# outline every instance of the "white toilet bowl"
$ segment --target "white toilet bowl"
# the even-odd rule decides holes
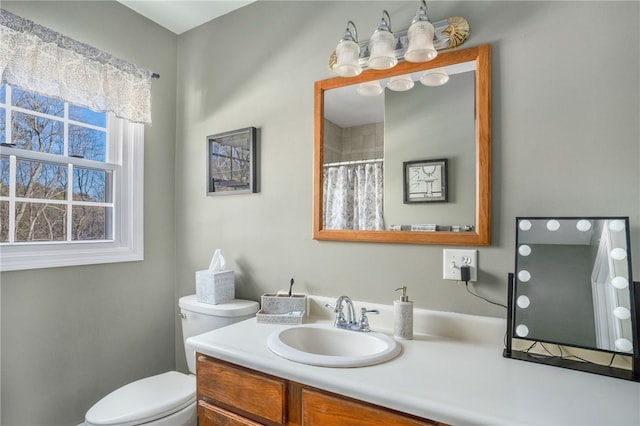
[[[84,426],[133,426],[137,425],[154,426],[197,426],[196,390],[195,369],[195,353],[188,350],[185,344],[185,351],[189,370],[194,374],[185,374],[173,371],[142,379],[121,387],[100,400],[86,413]],[[254,316],[259,308],[259,303],[252,301],[235,299],[227,303],[215,305],[198,302],[194,294],[179,299],[182,320],[183,342],[189,337],[219,328]]]

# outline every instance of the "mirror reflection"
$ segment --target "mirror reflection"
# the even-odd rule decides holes
[[[633,353],[630,286],[631,278],[631,268],[628,218],[517,218],[515,291],[514,337],[522,338],[578,347],[624,353]]]
[[[326,240],[439,244],[489,245],[490,236],[490,46],[484,45],[466,49],[441,53],[433,61],[417,64],[402,62],[390,70],[368,70],[357,76],[348,78],[339,77],[315,82],[314,200],[313,239]]]
[[[461,231],[473,229],[475,210],[475,61],[336,88],[325,92],[324,125],[323,201],[324,209],[323,225],[325,229],[383,230],[415,230],[430,224],[440,230],[452,230]],[[446,202],[427,204],[435,186],[447,194]],[[426,160],[423,167],[414,169],[412,174],[406,175],[403,165],[408,162],[416,162]],[[447,159],[446,181],[436,164],[429,161],[437,159]],[[407,191],[425,201],[419,204],[403,201]]]

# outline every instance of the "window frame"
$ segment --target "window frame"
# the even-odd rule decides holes
[[[0,271],[9,271],[134,261],[144,260],[143,245],[144,157],[144,125],[139,123],[131,123],[109,113],[107,119],[107,148],[106,157],[110,163],[99,163],[104,170],[112,170],[114,177],[113,199],[114,219],[112,233],[114,239],[96,241],[6,242],[0,243]],[[96,163],[95,161],[53,154],[33,152],[11,147],[1,146],[0,154],[25,159],[86,167]],[[12,107],[5,105],[8,115]],[[7,128],[12,124],[7,118],[6,122]]]

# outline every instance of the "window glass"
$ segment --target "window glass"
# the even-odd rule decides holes
[[[9,229],[8,231],[9,219],[9,201],[0,201],[0,242],[4,242],[8,241],[8,237]]]
[[[105,161],[106,145],[106,132],[75,125],[69,125],[69,147],[68,152],[70,157],[71,156],[88,159],[103,162]]]
[[[103,202],[111,202],[111,195],[107,190],[107,182],[110,182],[112,173],[108,171],[97,170],[75,167],[73,171],[73,201],[80,201]]]
[[[28,150],[48,153],[62,155],[64,152],[64,123],[60,121],[18,112],[13,112],[12,123],[12,141],[17,147]]]
[[[73,105],[69,105],[69,118],[72,120],[81,122],[104,128],[106,125],[106,114],[102,112],[98,112],[90,110],[90,109]]]
[[[0,156],[0,196],[9,196],[10,190],[9,186],[10,184],[10,161],[8,156]]]
[[[12,88],[12,105],[29,110],[59,117],[64,117],[64,101],[59,100],[16,88]]]
[[[110,232],[111,226],[107,226],[111,222],[112,212],[112,208],[108,207],[88,206],[82,205],[80,206],[74,206],[72,210],[73,211],[72,222],[73,229],[72,236],[73,240],[78,240],[82,241],[91,240],[105,240],[111,238]]]
[[[16,196],[24,198],[52,199],[63,200],[66,198],[67,176],[67,167],[63,165],[47,163],[20,159],[16,161]]]
[[[0,107],[0,144],[2,144],[6,143],[6,112],[5,108]]]
[[[6,103],[6,83],[5,83],[1,85],[0,86],[0,103]]]
[[[49,204],[34,202],[16,202],[16,234],[15,239],[17,242],[36,241],[62,241],[66,240],[66,206],[59,204]]]

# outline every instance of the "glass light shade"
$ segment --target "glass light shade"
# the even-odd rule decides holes
[[[442,68],[435,68],[437,69],[428,70],[423,74],[420,80],[423,85],[430,86],[440,86],[448,82],[449,78],[448,72]]]
[[[373,81],[365,82],[360,84],[357,90],[360,95],[367,96],[375,96],[379,95],[384,91],[378,80]]]
[[[412,23],[409,28],[407,33],[408,41],[408,47],[404,57],[406,61],[416,63],[429,61],[435,58],[438,53],[433,44],[434,30],[432,23],[427,20],[420,20]]]
[[[387,88],[394,91],[405,91],[409,90],[414,87],[414,83],[415,84],[410,75],[405,74],[405,75],[396,76],[392,77],[387,85]]]
[[[336,65],[333,70],[339,75],[345,77],[350,77],[358,75],[363,71],[359,63],[360,46],[354,41],[350,40],[341,40],[336,49]]]
[[[378,29],[374,33],[370,40],[369,46],[370,54],[369,59],[367,63],[370,68],[380,70],[392,68],[397,64],[397,59],[394,52],[395,38],[391,32]]]

